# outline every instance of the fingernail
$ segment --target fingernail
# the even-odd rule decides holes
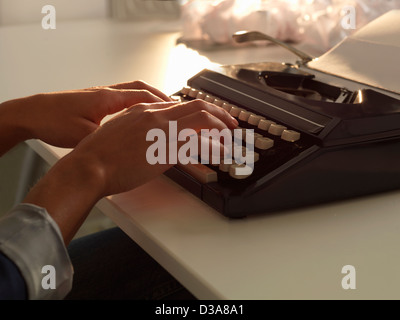
[[[231,115],[232,123],[236,126],[240,125],[239,124],[237,120],[233,117]]]

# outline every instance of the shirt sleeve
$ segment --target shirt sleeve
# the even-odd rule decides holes
[[[72,287],[73,269],[71,262],[60,231],[58,226],[44,208],[29,204],[19,204],[0,220],[0,251],[17,267],[25,282],[28,300],[37,300],[62,299],[68,294]]]

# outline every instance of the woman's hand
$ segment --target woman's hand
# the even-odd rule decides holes
[[[168,133],[170,121],[176,121],[178,132],[183,129],[192,129],[199,133],[201,129],[234,129],[238,123],[223,109],[200,100],[195,100],[187,103],[166,102],[148,103],[140,103],[122,112],[101,126],[94,132],[81,141],[74,150],[58,162],[40,182],[30,192],[24,202],[36,204],[47,209],[59,226],[67,244],[78,229],[90,210],[102,197],[131,190],[162,174],[175,164],[149,164],[146,157],[147,148],[154,142],[146,140],[147,133],[152,129],[157,128],[163,130],[167,136],[165,149],[168,150]]]
[[[96,87],[86,89],[60,92],[39,94],[6,102],[0,105],[0,156],[19,142],[30,139],[38,139],[57,147],[73,148],[85,137],[97,129],[104,117],[118,112],[126,108],[139,103],[149,103],[167,101],[172,100],[162,92],[141,81],[118,84],[110,86]]]

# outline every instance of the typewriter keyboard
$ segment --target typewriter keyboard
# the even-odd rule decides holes
[[[233,157],[231,163],[208,164],[197,164],[179,165],[179,167],[202,183],[217,182],[221,184],[231,184],[236,181],[240,183],[253,182],[257,179],[264,176],[292,159],[297,155],[311,146],[315,143],[308,137],[295,130],[264,115],[253,112],[249,107],[237,105],[234,103],[191,87],[184,87],[178,95],[181,101],[187,101],[195,99],[200,99],[213,104],[226,110],[231,115],[238,120],[239,124],[237,129],[242,130],[242,145],[233,144],[233,148],[241,148],[242,155],[245,157],[247,152],[254,152],[254,170],[249,174],[236,174],[236,168],[246,166],[245,162],[241,164],[235,162]],[[246,129],[254,129],[254,134],[248,137],[253,145],[253,151],[246,150]]]

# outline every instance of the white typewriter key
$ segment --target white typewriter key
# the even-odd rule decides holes
[[[254,133],[254,140],[250,143],[255,144],[255,141],[259,138],[263,138],[263,136],[262,135],[258,133]]]
[[[257,138],[264,137],[261,134],[253,132],[245,131],[245,128],[242,133],[243,135],[242,137],[243,141],[246,141],[246,135],[250,136],[248,137],[249,141],[246,142],[253,144]]]
[[[244,110],[240,112],[239,117],[238,115],[239,120],[246,121],[246,123],[248,119],[252,113],[248,111]]]
[[[258,126],[259,122],[263,119],[265,119],[265,117],[254,114],[251,114],[248,119],[248,123],[255,126]]]
[[[196,97],[196,99],[200,99],[203,100],[207,95],[205,92],[199,91]]]
[[[244,161],[247,158],[253,157],[252,158],[254,162],[254,163],[258,161],[259,159],[259,153],[258,153],[254,151],[251,151],[248,150],[244,151],[242,155],[244,157]]]
[[[243,109],[236,106],[233,106],[230,111],[230,114],[234,117],[238,117],[241,111],[243,111]]]
[[[181,89],[181,93],[184,95],[187,95],[191,89],[190,87],[184,87]]]
[[[224,102],[222,106],[222,108],[228,112],[230,112],[231,109],[233,106],[234,105]]]
[[[202,164],[188,164],[186,165],[178,164],[178,167],[189,174],[202,183],[216,182],[218,179],[217,172]]]
[[[229,169],[229,173],[232,178],[239,179],[244,179],[248,177],[252,174],[253,170],[252,168],[244,164],[232,164]]]
[[[219,166],[219,169],[224,172],[229,172],[230,165],[231,167],[234,163],[233,159],[232,161],[229,162],[231,163],[225,163],[224,159]]]
[[[212,103],[215,99],[216,98],[210,95],[206,95],[206,98],[205,96],[204,101]]]
[[[223,105],[224,101],[220,99],[216,98],[215,98],[213,102],[213,104],[214,104],[220,107]]]
[[[239,156],[242,154],[246,151],[246,147],[245,146],[233,144],[233,149],[234,155],[238,155]]]
[[[193,88],[191,89],[190,90],[188,94],[189,97],[196,98],[198,93],[199,93],[199,90]]]
[[[264,137],[260,138],[257,138],[255,142],[255,147],[259,149],[264,150],[270,149],[274,145],[274,141],[272,139]]]
[[[290,142],[294,142],[300,139],[300,133],[296,131],[292,130],[284,130],[282,133],[281,138],[286,141]]]
[[[281,136],[282,132],[287,129],[285,126],[277,124],[271,124],[271,125],[268,130],[268,134],[269,133],[276,136]]]
[[[258,128],[262,130],[268,131],[268,130],[271,125],[271,124],[275,124],[275,122],[270,120],[262,119],[261,119],[258,124]]]

